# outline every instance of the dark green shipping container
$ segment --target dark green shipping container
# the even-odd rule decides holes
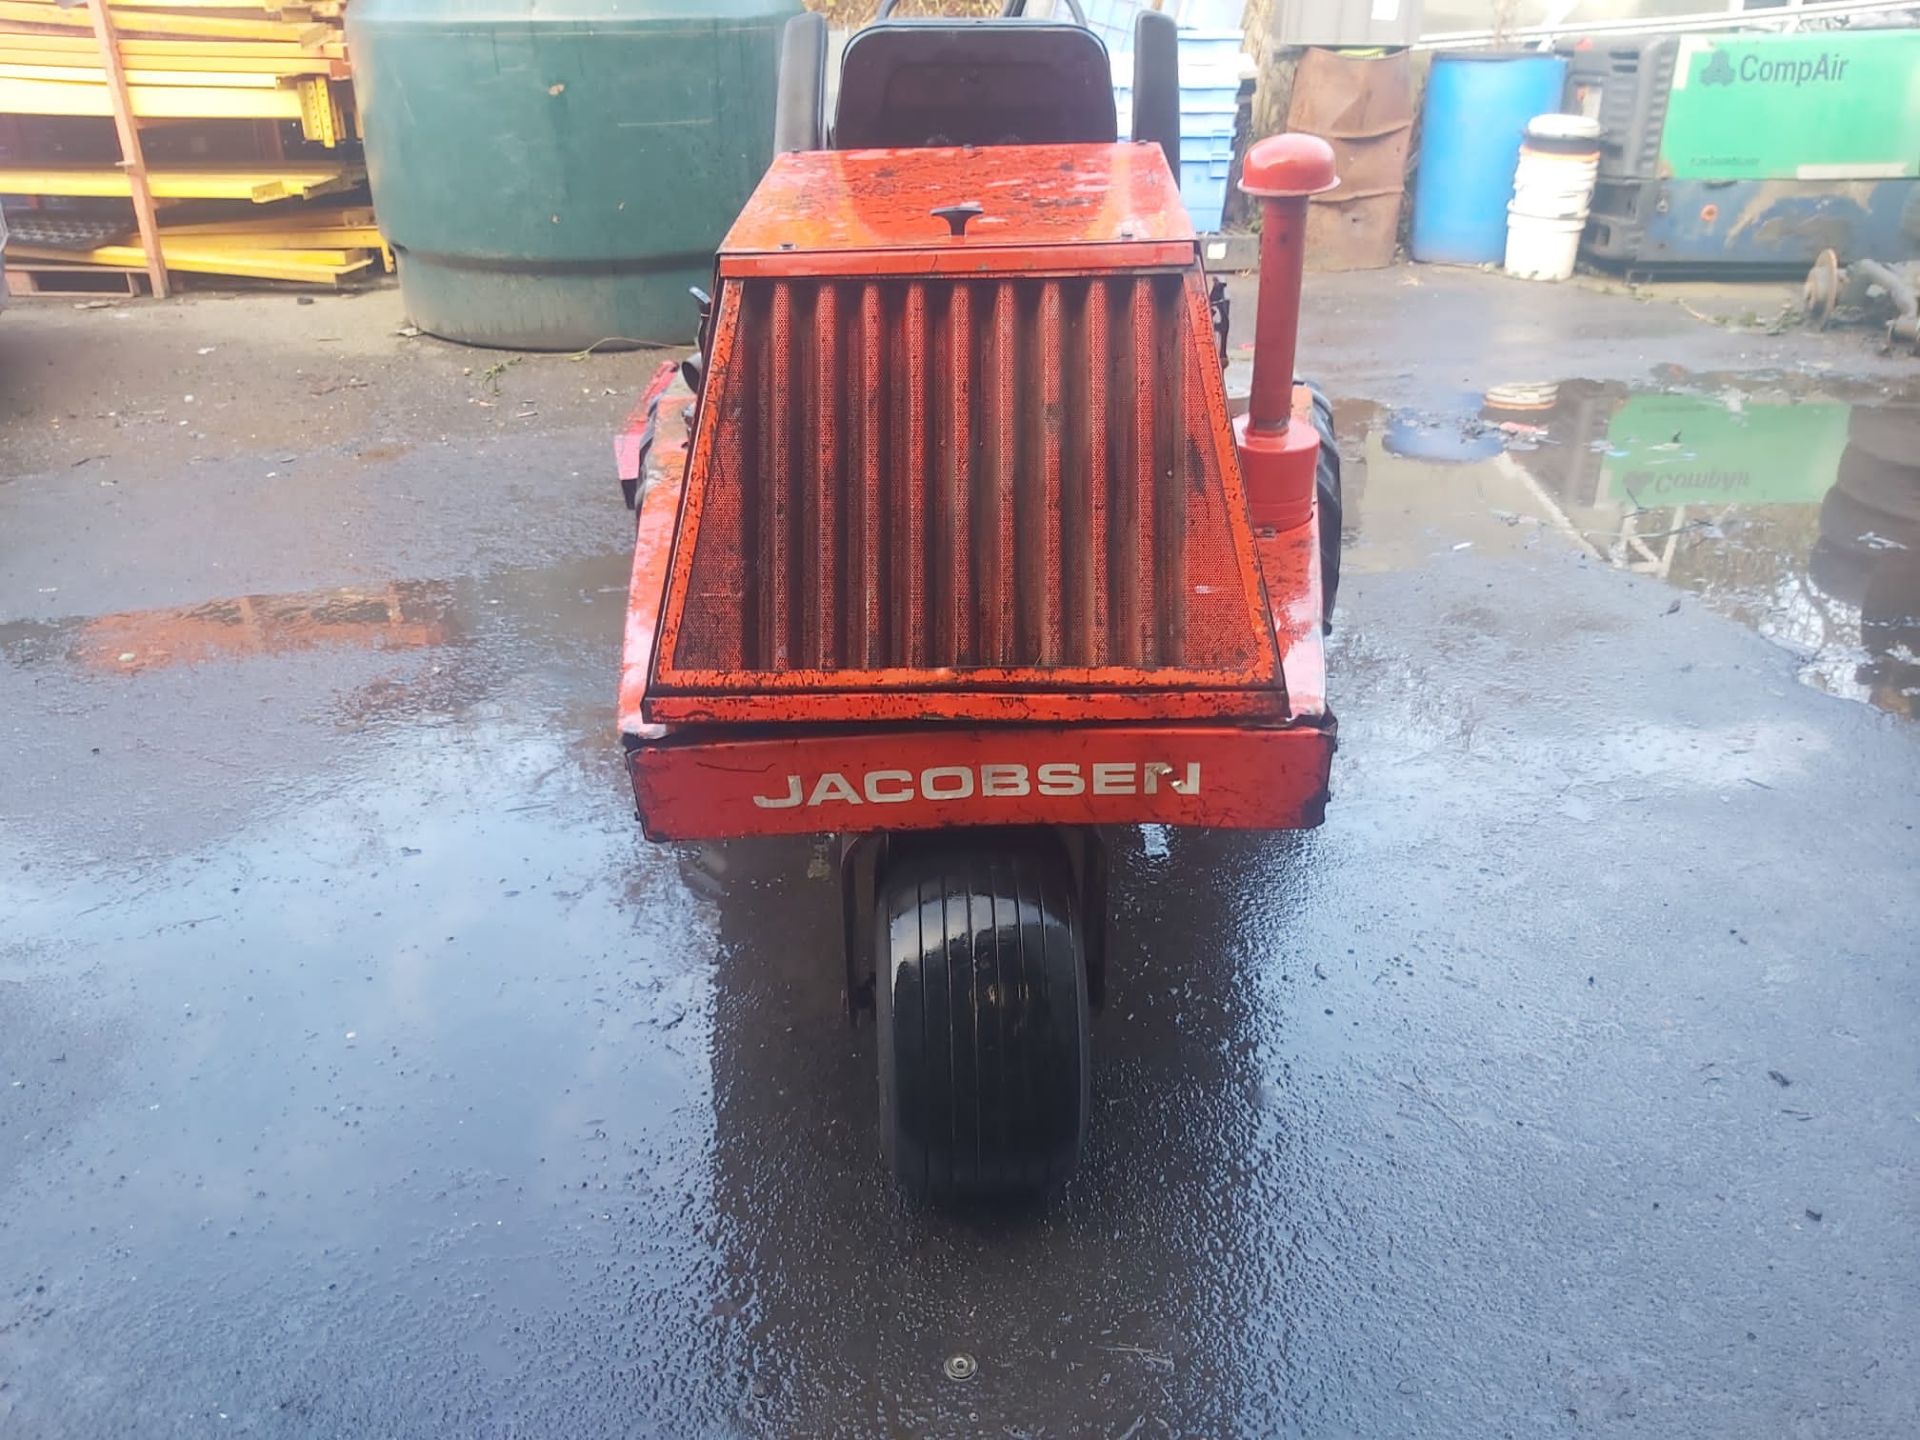
[[[398,255],[403,299],[412,322],[431,333],[474,345],[571,351],[599,343],[686,344],[697,320],[688,287],[708,282],[713,250],[770,162],[779,40],[796,0],[355,0],[346,20],[374,200],[381,228]]]

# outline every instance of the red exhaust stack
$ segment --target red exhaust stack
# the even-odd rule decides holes
[[[1333,149],[1318,137],[1290,132],[1257,142],[1246,155],[1240,189],[1260,202],[1262,213],[1260,276],[1250,411],[1235,421],[1234,435],[1254,526],[1259,530],[1288,531],[1307,523],[1311,515],[1320,438],[1309,416],[1310,401],[1303,386],[1296,395],[1294,372],[1304,261],[1305,230],[1309,197],[1336,186]]]

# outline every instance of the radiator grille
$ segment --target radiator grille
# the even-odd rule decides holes
[[[1205,670],[1258,669],[1273,653],[1254,627],[1200,367],[1215,366],[1201,293],[1181,273],[1121,276],[974,280],[755,279],[743,283],[730,356],[715,375],[713,426],[684,615],[666,660],[675,671],[762,672],[1111,666]]]

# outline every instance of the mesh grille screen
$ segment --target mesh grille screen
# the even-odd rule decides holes
[[[1260,663],[1198,368],[1218,362],[1197,339],[1184,276],[965,280],[756,279],[745,282],[732,362],[715,396],[717,428],[674,668],[759,671],[1094,666],[1235,670]]]

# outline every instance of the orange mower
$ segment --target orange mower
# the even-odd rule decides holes
[[[1028,19],[1015,0],[994,20],[877,20],[846,44],[829,118],[825,22],[815,14],[791,20],[783,41],[775,159],[720,248],[695,356],[658,374],[616,448],[638,519],[618,718],[644,833],[658,841],[822,833],[835,835],[850,1006],[877,1013],[882,1144],[903,1187],[935,1202],[1034,1192],[1074,1169],[1088,1125],[1090,1016],[1104,990],[1108,828],[1134,824],[1292,830],[1322,822],[1334,743],[1322,639],[1338,575],[1339,475],[1327,403],[1293,376],[1307,196],[1334,184],[1331,150],[1306,135],[1265,139],[1247,154],[1241,188],[1261,206],[1260,281],[1251,402],[1236,419],[1224,389],[1227,310],[1180,198],[1176,31],[1165,14],[1142,12],[1135,35],[1132,136],[1118,139],[1109,56],[1074,4],[1075,24]]]

